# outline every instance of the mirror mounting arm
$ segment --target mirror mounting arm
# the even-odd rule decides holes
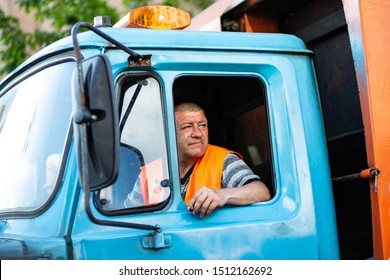
[[[80,48],[78,43],[77,36],[79,29],[82,27],[86,28],[92,31],[98,35],[105,39],[112,44],[123,50],[124,52],[128,53],[133,61],[141,61],[148,58],[132,50],[113,38],[109,36],[108,35],[97,28],[88,23],[84,22],[80,22],[75,24],[72,28],[71,33],[72,38],[75,48],[77,61],[81,61],[81,55]],[[149,61],[145,63],[149,64]]]
[[[143,59],[143,57],[107,35],[96,28],[87,23],[82,22],[74,25],[72,29],[72,35],[77,65],[77,72],[79,103],[74,115],[74,123],[80,125],[80,133],[82,138],[80,150],[81,158],[79,165],[83,168],[80,173],[81,179],[81,185],[84,191],[85,205],[85,209],[88,217],[93,223],[101,225],[148,230],[152,230],[159,233],[161,229],[158,225],[153,226],[151,225],[131,223],[106,220],[101,220],[94,216],[91,209],[90,196],[91,189],[94,190],[91,184],[90,172],[89,170],[88,151],[91,150],[93,151],[97,149],[91,148],[91,143],[84,139],[88,135],[92,134],[89,124],[92,124],[100,118],[105,118],[104,113],[94,108],[91,109],[87,97],[86,89],[84,87],[83,62],[82,64],[83,59],[77,37],[77,33],[81,27],[86,27],[131,55],[135,60],[139,61]],[[92,165],[97,168],[103,164],[96,159],[94,152],[92,152],[94,159]],[[103,183],[106,184],[111,183],[112,179]],[[114,153],[118,152],[117,151],[116,147],[113,152]]]
[[[82,109],[86,109],[86,100],[83,85],[82,87],[83,75],[82,67],[81,63],[82,59],[81,50],[78,42],[77,35],[81,27],[87,28],[108,41],[109,42],[121,49],[130,55],[129,61],[136,61],[139,63],[144,60],[147,65],[150,65],[150,56],[145,57],[130,49],[121,43],[90,24],[85,22],[79,22],[72,27],[71,34],[73,42],[76,58],[78,70],[78,78],[80,91],[80,101]]]
[[[97,116],[91,113],[91,111],[86,109],[81,109],[77,111],[76,111],[73,117],[74,118],[74,122],[77,124],[91,123],[93,121],[97,120]]]
[[[130,223],[124,222],[113,221],[107,220],[103,220],[96,218],[93,214],[91,210],[90,203],[90,193],[89,191],[85,191],[84,195],[85,201],[85,208],[88,216],[91,221],[96,224],[107,226],[111,226],[129,228],[145,230],[152,230],[156,232],[160,232],[161,228],[157,225],[154,226],[145,224]]]

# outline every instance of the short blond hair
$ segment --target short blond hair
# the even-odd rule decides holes
[[[175,113],[178,112],[193,112],[202,111],[204,112],[203,108],[199,105],[193,102],[184,102],[186,103],[181,103],[175,106]]]

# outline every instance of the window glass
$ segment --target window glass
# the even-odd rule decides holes
[[[160,206],[170,195],[170,184],[168,172],[167,155],[164,119],[161,100],[161,89],[158,80],[152,77],[135,77],[129,76],[124,78],[119,82],[120,86],[119,106],[120,112],[120,153],[119,176],[114,185],[102,190],[99,195],[99,201],[103,209],[109,211],[130,208],[137,208],[147,206]]]
[[[0,103],[0,211],[6,211],[33,210],[38,208],[46,202],[52,193],[56,182],[71,116],[71,80],[74,64],[69,62],[52,66],[36,73],[23,81],[1,96]]]

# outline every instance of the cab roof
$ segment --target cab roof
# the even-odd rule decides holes
[[[129,48],[136,50],[171,50],[216,51],[238,51],[291,53],[308,55],[312,55],[311,51],[307,49],[303,41],[294,35],[275,33],[255,33],[233,32],[209,31],[183,30],[159,30],[135,28],[124,28],[102,27],[100,30]],[[51,44],[34,54],[4,79],[2,83],[14,73],[25,67],[29,64],[58,53],[73,50],[73,44],[72,37],[68,36]],[[108,41],[91,31],[85,31],[78,34],[78,41],[81,48],[100,48],[113,47]]]

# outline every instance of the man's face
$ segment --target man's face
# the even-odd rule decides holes
[[[208,127],[207,120],[203,111],[199,110],[200,111],[177,111],[175,114],[176,125],[179,156],[180,161],[185,161],[198,158],[202,156],[205,152],[206,148],[208,144]]]

